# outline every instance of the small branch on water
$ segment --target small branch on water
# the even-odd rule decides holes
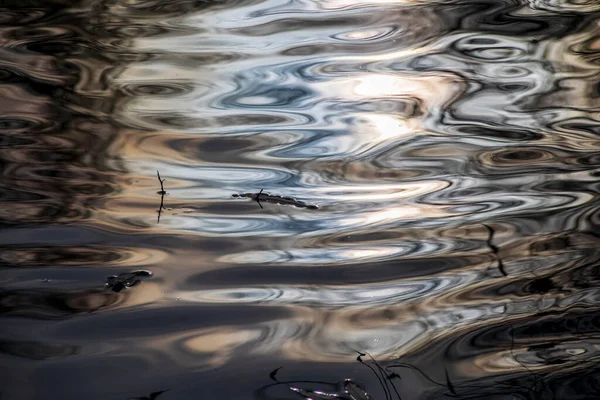
[[[158,215],[157,220],[157,224],[160,223],[160,219],[162,211],[165,209],[164,204],[164,197],[167,193],[165,189],[164,190],[163,182],[167,179],[161,179],[158,169],[157,171],[157,177],[159,181],[161,189],[161,190],[156,193],[160,195],[161,195],[161,200],[158,211],[157,210]]]
[[[167,179],[161,179],[158,169],[157,172],[157,177],[159,181],[161,189],[159,192],[156,192],[161,195],[165,195],[167,193],[164,189],[163,182]]]
[[[263,208],[263,207],[260,202],[260,196],[262,193],[264,189],[261,189],[259,193],[256,196],[256,201],[259,205],[262,210]]]
[[[311,210],[315,210],[319,209],[319,206],[311,204],[307,204],[306,202],[289,197],[267,193],[262,188],[259,192],[255,193],[245,193],[233,194],[232,197],[237,198],[248,198],[258,203],[261,209],[263,209],[262,202],[284,205],[289,205],[294,206],[299,208],[303,208]]]

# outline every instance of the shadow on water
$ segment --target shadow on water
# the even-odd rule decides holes
[[[599,396],[598,350],[600,266],[599,127],[599,4],[562,0],[413,1],[281,0],[182,1],[6,0],[0,3],[0,325],[0,371],[3,399],[246,399],[250,396],[266,399],[591,399]]]

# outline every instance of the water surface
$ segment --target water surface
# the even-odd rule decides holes
[[[377,399],[432,399],[595,398],[600,391],[599,347],[600,267],[599,211],[600,127],[600,6],[593,1],[544,0],[420,1],[275,0],[263,1],[52,1],[8,2],[0,11],[0,160],[2,168],[0,251],[0,390],[2,399],[123,399],[153,395],[158,399],[300,399],[350,391]],[[319,208],[313,209],[231,196],[262,191],[275,196],[290,197]],[[105,286],[107,277],[139,270],[152,271],[137,284],[126,278],[119,290]]]

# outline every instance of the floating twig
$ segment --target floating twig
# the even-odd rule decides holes
[[[260,197],[264,189],[261,188],[260,192],[257,194],[256,195],[254,198],[259,205],[262,210],[263,208],[260,202]]]
[[[233,194],[232,197],[237,198],[248,198],[252,200],[257,202],[262,210],[263,208],[261,202],[264,202],[282,205],[289,205],[294,206],[300,208],[304,208],[314,210],[320,208],[316,205],[307,204],[306,202],[290,197],[286,197],[263,192],[265,189],[261,189],[258,193],[249,193]]]
[[[160,219],[162,211],[165,209],[164,204],[164,197],[167,193],[165,189],[164,188],[163,184],[166,179],[161,179],[158,169],[157,172],[157,177],[159,181],[161,189],[161,190],[156,193],[160,195],[161,195],[161,200],[157,213],[158,214],[157,219],[157,224],[160,223]]]
[[[164,194],[162,194],[161,197],[161,201],[159,207],[159,208],[157,211],[158,216],[157,217],[157,224],[160,223],[160,219],[161,215],[163,209],[165,209],[164,204]]]
[[[164,188],[163,184],[166,179],[161,179],[158,169],[157,171],[157,177],[159,181],[161,188],[161,190],[157,192],[157,194],[164,195],[167,193],[164,189]]]

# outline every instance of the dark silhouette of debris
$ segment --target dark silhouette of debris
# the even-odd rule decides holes
[[[261,189],[260,192],[253,197],[259,205],[262,210],[263,208],[260,202],[260,197],[264,189]]]
[[[276,379],[276,375],[278,371],[282,368],[284,367],[279,367],[272,371],[269,375],[271,379],[277,382],[279,381]]]
[[[162,211],[165,209],[164,204],[164,197],[167,193],[164,189],[164,188],[163,184],[166,179],[161,179],[158,169],[157,171],[157,177],[159,181],[161,188],[162,189],[156,193],[160,195],[161,195],[161,199],[158,211],[157,210],[158,215],[157,220],[157,224],[160,223],[160,219]]]
[[[167,193],[164,189],[164,188],[163,184],[166,179],[161,179],[158,169],[157,171],[157,177],[159,181],[161,188],[161,190],[157,192],[157,194],[164,195]]]
[[[252,200],[257,202],[262,210],[263,208],[261,202],[264,202],[282,205],[289,205],[294,206],[300,208],[304,208],[314,210],[320,208],[316,205],[307,204],[306,202],[295,199],[291,197],[286,197],[267,193],[263,193],[264,189],[262,189],[257,193],[249,193],[233,194],[232,197],[237,198],[249,198]]]
[[[357,351],[358,354],[357,361],[366,366],[372,371],[377,378],[380,384],[384,391],[386,398],[391,400],[393,398],[391,389],[392,387],[397,397],[397,399],[401,400],[401,397],[394,384],[391,379],[396,377],[401,378],[398,374],[394,372],[390,374],[367,352],[364,353]],[[375,369],[361,358],[366,356],[369,357],[371,362],[375,365]]]
[[[396,372],[392,372],[392,373],[387,375],[387,378],[390,379],[399,378],[397,379],[402,379],[400,375],[399,376]]]
[[[114,275],[107,277],[105,286],[109,289],[115,292],[119,292],[124,289],[132,287],[137,285],[141,283],[141,278],[152,277],[152,271],[140,270],[130,272],[117,275]]]
[[[168,389],[164,390],[151,393],[149,396],[138,397],[134,397],[128,399],[130,400],[153,400],[157,399],[157,397],[166,392],[170,390],[171,389]]]
[[[276,382],[260,387],[256,392],[255,398],[271,398],[275,399],[281,397],[272,397],[267,395],[267,391],[271,388],[282,386],[307,399],[311,399],[316,400],[320,399],[327,400],[333,399],[342,400],[373,400],[371,396],[360,386],[349,378],[336,383],[320,381],[281,381],[276,378],[277,372],[283,368],[280,367],[270,372],[269,377]],[[321,389],[306,389],[298,386],[307,384],[316,387],[321,387]],[[330,389],[322,389],[327,386]]]

